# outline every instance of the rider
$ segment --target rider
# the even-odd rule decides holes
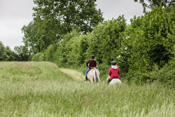
[[[89,72],[92,68],[96,68],[97,64],[96,60],[95,59],[94,61],[95,57],[96,56],[92,55],[90,61],[89,59],[86,63],[86,67],[87,65],[88,69],[85,74],[85,81],[89,80],[87,78],[88,71]]]
[[[119,78],[120,70],[117,66],[115,61],[112,61],[111,63],[111,67],[108,72],[109,76],[107,80],[108,84],[112,79],[116,78],[119,79],[121,78]]]

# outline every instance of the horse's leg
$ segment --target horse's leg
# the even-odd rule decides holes
[[[90,82],[93,82],[93,77],[91,77],[90,80]]]
[[[100,74],[98,70],[97,69],[97,74],[98,82],[100,82]]]
[[[98,80],[100,83],[100,77],[98,75]]]

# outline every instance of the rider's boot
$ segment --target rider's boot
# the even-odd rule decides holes
[[[87,76],[86,76],[84,81],[88,81]]]
[[[109,84],[111,80],[108,78],[107,81],[108,85]]]

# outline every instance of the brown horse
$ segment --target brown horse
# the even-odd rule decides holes
[[[90,70],[87,75],[87,79],[91,82],[99,82],[100,80],[100,73],[98,69],[94,68]]]

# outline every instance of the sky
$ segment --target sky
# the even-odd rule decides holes
[[[13,50],[15,46],[25,45],[22,42],[24,34],[22,33],[21,29],[24,25],[28,25],[29,22],[32,21],[33,17],[32,16],[33,11],[32,9],[34,6],[33,0],[0,0],[0,40],[3,44],[4,46],[8,46]],[[126,19],[128,24],[130,23],[130,19],[134,17],[134,16],[138,16],[136,17],[143,15],[143,9],[141,4],[139,3],[134,2],[134,0],[97,0],[96,5],[97,3],[97,9],[101,9],[102,13],[103,11],[103,16],[105,20],[110,20],[113,18],[118,18],[118,16],[123,15]]]

